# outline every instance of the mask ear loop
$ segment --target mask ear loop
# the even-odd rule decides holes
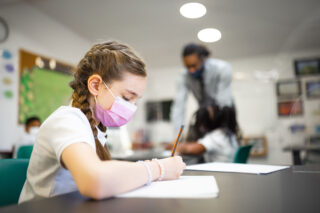
[[[107,85],[105,82],[103,82],[106,87],[114,98],[115,99],[116,98],[112,91]]]

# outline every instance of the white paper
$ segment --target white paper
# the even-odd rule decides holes
[[[186,170],[210,171],[217,172],[231,172],[242,173],[261,174],[266,174],[280,170],[285,169],[290,167],[288,166],[280,166],[268,165],[248,164],[228,163],[221,163],[216,162],[212,163],[209,163],[199,164],[187,166]]]
[[[162,181],[157,181],[152,183],[148,186],[144,186],[136,190],[116,196],[119,197],[133,197],[156,198],[212,198],[217,197],[219,190],[215,178],[212,176],[181,176],[178,180]]]

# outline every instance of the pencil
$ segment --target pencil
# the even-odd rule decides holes
[[[181,125],[178,135],[175,142],[174,146],[172,150],[171,157],[173,157],[175,153],[176,149],[178,145],[183,131],[184,125]]]

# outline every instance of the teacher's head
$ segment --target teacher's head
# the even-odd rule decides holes
[[[189,43],[183,48],[182,55],[184,65],[187,69],[189,73],[189,74],[194,75],[198,72],[199,72],[203,71],[204,67],[204,64],[205,60],[210,54],[209,50],[205,47],[205,46],[193,43]]]

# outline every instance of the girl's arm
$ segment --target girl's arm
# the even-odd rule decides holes
[[[201,144],[197,143],[199,142],[195,142],[193,143],[185,143],[181,144],[181,146],[179,150],[182,154],[199,155],[205,152],[206,152],[206,148]]]
[[[81,194],[85,196],[97,199],[107,198],[125,192],[135,189],[147,183],[148,179],[148,172],[145,166],[141,163],[118,161],[110,160],[112,161],[101,161],[90,145],[83,143],[74,143],[66,148],[62,153],[61,158],[63,164],[71,173]],[[182,173],[185,165],[182,161],[181,157],[168,158],[160,160],[163,164],[165,168],[165,175],[164,179],[177,179]],[[148,161],[147,164],[149,164],[153,179],[154,181],[160,177],[160,168],[157,162],[152,161]]]

